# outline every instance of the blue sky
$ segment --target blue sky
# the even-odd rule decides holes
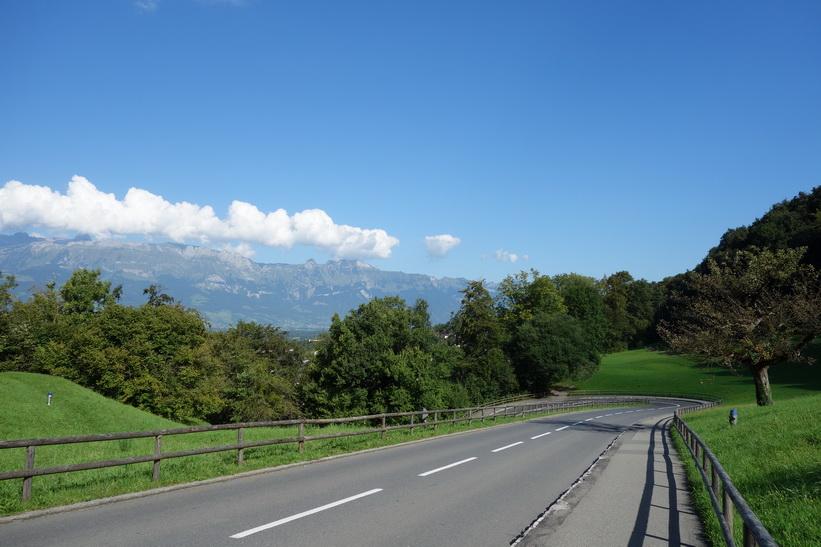
[[[260,262],[296,263],[354,257],[385,270],[493,281],[532,267],[546,275],[573,272],[598,278],[622,270],[653,282],[695,267],[728,228],[749,224],[775,204],[821,184],[821,6],[820,2],[524,1],[436,1],[98,0],[6,0],[0,3],[0,234],[20,231],[55,236],[88,233],[101,238],[183,242],[238,250]]]

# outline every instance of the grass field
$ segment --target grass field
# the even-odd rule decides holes
[[[605,356],[600,371],[588,381],[566,383],[577,389],[604,390],[654,390],[699,393],[721,397],[726,405],[755,404],[755,390],[752,378],[746,370],[739,371],[739,376],[724,368],[715,366],[700,366],[683,357],[643,350],[636,350]],[[776,408],[779,401],[816,394],[821,390],[821,344],[817,344],[809,350],[820,362],[812,366],[791,363],[770,367],[770,378]]]
[[[812,366],[790,363],[775,366],[770,369],[774,406],[757,407],[753,381],[749,374],[738,376],[723,368],[698,366],[686,359],[648,351],[634,351],[606,356],[599,373],[592,379],[574,384],[577,389],[657,390],[702,393],[721,397],[725,403],[720,407],[686,415],[684,419],[707,444],[717,457],[755,513],[780,545],[821,546],[821,410],[821,345],[817,344],[809,350],[820,362]],[[708,496],[694,465],[688,465],[694,493],[694,501],[703,517],[709,539],[715,545],[723,545],[723,539]],[[728,422],[729,409],[737,409],[740,417],[738,425],[730,426]],[[735,540],[741,545],[741,518],[735,518]],[[683,444],[678,443],[683,462],[688,461],[689,454]]]
[[[655,390],[700,393],[722,397],[723,407],[686,415],[685,419],[710,446],[765,526],[781,545],[818,545],[821,525],[821,363],[814,366],[787,364],[773,367],[770,372],[775,404],[770,407],[756,407],[753,380],[747,375],[737,376],[723,368],[698,366],[687,359],[641,350],[605,356],[600,371],[590,380],[572,384],[576,389],[631,390]],[[145,464],[35,478],[34,498],[26,505],[20,501],[21,480],[0,481],[0,514],[14,513],[283,464],[466,429],[467,425],[439,427],[439,431],[417,429],[412,436],[406,431],[389,433],[387,443],[375,435],[342,438],[308,443],[303,457],[292,444],[246,450],[245,466],[238,469],[234,452],[163,461],[161,483],[151,482],[151,464]],[[21,373],[0,373],[0,440],[172,428],[181,426],[104,398],[59,378]],[[153,453],[153,439],[106,443],[65,452],[51,446],[37,449],[37,466]],[[235,432],[164,438],[164,451],[236,443]],[[694,475],[694,499],[705,519],[709,536],[717,544],[722,544],[709,501],[698,475]],[[0,450],[0,470],[22,469],[22,450]],[[297,436],[295,431],[246,430],[245,439]],[[726,422],[730,407],[739,410],[740,422],[733,428]],[[52,406],[46,406],[46,393],[53,392]],[[821,358],[821,346],[817,345],[811,350]]]

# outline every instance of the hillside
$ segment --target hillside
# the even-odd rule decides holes
[[[188,306],[199,310],[215,328],[226,328],[241,320],[274,325],[296,334],[301,331],[315,332],[327,328],[334,313],[342,315],[375,297],[398,296],[410,304],[420,298],[427,300],[433,324],[446,322],[460,304],[466,279],[436,278],[424,275],[385,271],[358,261],[330,261],[323,265],[312,260],[300,265],[256,263],[235,253],[182,244],[109,241],[91,241],[86,238],[64,239],[46,239],[18,233],[13,235],[0,235],[0,273],[14,275],[19,284],[18,293],[22,296],[33,287],[43,288],[50,280],[62,285],[76,269],[101,270],[103,279],[123,287],[123,305],[139,305],[146,301],[142,291],[153,284],[160,284],[165,292]]]
[[[808,193],[801,192],[793,199],[774,204],[769,211],[749,225],[730,229],[722,236],[720,243],[709,251],[707,258],[719,259],[723,256],[734,251],[755,247],[774,250],[787,248],[806,247],[805,263],[811,264],[817,269],[821,269],[821,185]],[[703,261],[699,268],[705,267]]]
[[[104,397],[63,378],[40,374],[16,372],[2,372],[0,376],[0,399],[3,403],[0,407],[0,440],[64,436],[173,428],[184,426]],[[51,405],[48,405],[48,393],[52,393]]]

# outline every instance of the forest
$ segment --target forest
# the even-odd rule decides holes
[[[749,226],[729,230],[695,269],[656,283],[634,278],[626,270],[598,279],[571,273],[547,277],[534,269],[506,277],[491,294],[484,279],[466,283],[460,307],[447,323],[432,325],[425,300],[408,303],[397,297],[374,299],[332,320],[330,328],[315,341],[297,341],[275,326],[242,321],[226,330],[213,330],[197,310],[184,306],[157,284],[144,289],[145,302],[137,307],[120,305],[122,289],[100,279],[100,270],[77,270],[60,288],[52,282],[24,299],[14,297],[15,276],[0,274],[0,371],[24,371],[61,376],[118,401],[185,423],[215,423],[261,421],[298,417],[327,417],[469,406],[516,393],[545,393],[562,380],[586,378],[596,372],[603,354],[641,347],[657,346],[718,360],[726,366],[760,371],[786,358],[799,358],[801,349],[821,332],[821,279],[821,187],[776,205]],[[709,320],[743,304],[750,313],[737,317],[742,336],[754,341],[752,348],[739,347],[737,336],[723,346],[703,344],[716,330]],[[699,315],[707,301],[727,304],[713,307],[711,316]],[[742,295],[737,290],[754,278],[760,285]],[[780,312],[778,325],[766,322]],[[767,307],[759,317],[749,315]]]

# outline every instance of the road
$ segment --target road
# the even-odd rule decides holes
[[[641,419],[671,415],[674,407],[669,404],[576,412],[387,448],[220,482],[201,484],[168,492],[0,524],[0,545],[75,546],[270,546],[274,545],[373,546],[508,546],[591,466],[622,432]]]

